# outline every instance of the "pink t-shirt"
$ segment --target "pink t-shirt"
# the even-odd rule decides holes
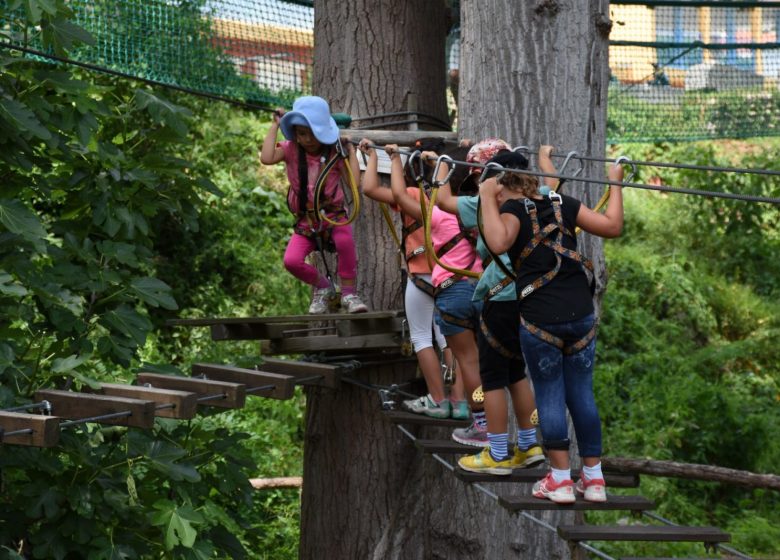
[[[437,251],[461,231],[456,216],[434,206],[431,222],[431,231],[434,248]],[[453,268],[470,270],[474,272],[482,272],[481,260],[477,257],[476,250],[467,239],[462,239],[439,260]],[[432,281],[434,286],[438,286],[446,279],[453,276],[453,273],[436,264],[432,272]]]
[[[320,208],[325,209],[329,217],[333,218],[340,210],[344,212],[344,195],[340,183],[344,166],[344,161],[340,160],[329,173],[321,193]],[[297,143],[284,140],[279,145],[283,151],[287,177],[290,185],[287,195],[287,199],[289,210],[295,214],[299,214],[299,198],[300,180],[298,174],[298,157],[299,151]],[[324,159],[320,154],[311,155],[307,153],[306,156],[308,172],[308,202],[313,208],[314,198],[314,192],[317,179],[329,156]],[[298,223],[307,223],[304,216]]]

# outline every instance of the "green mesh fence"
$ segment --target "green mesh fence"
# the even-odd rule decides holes
[[[608,137],[611,142],[674,140],[780,135],[780,2],[709,0],[612,0],[610,7],[613,28],[610,37],[610,81],[608,112]],[[268,107],[291,104],[293,97],[310,91],[313,56],[313,8],[310,0],[69,0],[65,3],[74,11],[74,22],[89,31],[96,40],[93,46],[76,48],[68,54],[73,60],[155,82]],[[12,44],[45,51],[39,33],[28,22],[32,5],[52,4],[54,0],[0,0],[0,31]],[[459,67],[459,25],[457,21],[446,43],[449,70]],[[448,8],[457,16],[459,3],[450,1]]]

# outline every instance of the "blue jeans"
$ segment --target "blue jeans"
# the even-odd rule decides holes
[[[566,409],[568,408],[576,433],[579,456],[584,457],[600,457],[602,452],[602,440],[600,419],[593,392],[593,373],[595,354],[595,336],[586,347],[574,354],[566,355],[558,348],[542,340],[521,326],[520,331],[521,346],[533,384],[543,440],[547,449],[568,449],[569,445]],[[591,314],[581,319],[567,323],[549,324],[535,324],[540,328],[562,339],[567,343],[574,343],[588,333],[596,318]]]
[[[465,331],[466,327],[447,321],[441,315],[441,311],[460,320],[471,324],[471,330],[477,330],[479,323],[479,317],[482,306],[482,301],[472,301],[476,283],[466,280],[460,280],[437,294],[435,298],[435,311],[434,318],[443,336],[453,336]]]

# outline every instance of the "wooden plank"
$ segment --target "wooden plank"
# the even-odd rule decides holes
[[[414,444],[425,453],[456,454],[475,454],[480,452],[482,448],[480,447],[461,444],[452,440],[433,440],[417,439]]]
[[[403,317],[405,313],[401,310],[386,310],[355,314],[337,313],[310,315],[296,315],[261,317],[254,317],[238,318],[234,317],[220,318],[177,319],[165,321],[167,326],[209,326],[219,324],[264,324],[287,323],[305,323],[344,320],[361,322],[395,317]]]
[[[400,347],[400,341],[398,335],[386,333],[351,337],[343,337],[336,335],[327,335],[304,337],[298,337],[265,341],[261,345],[261,351],[265,354],[288,354],[369,350],[396,349]]]
[[[344,369],[343,367],[337,365],[314,362],[307,362],[291,360],[287,360],[264,357],[263,363],[257,366],[261,371],[292,376],[297,379],[309,379],[301,384],[306,385],[322,386],[333,389],[337,388],[340,382],[340,376]],[[321,379],[310,379],[317,376],[321,376]]]
[[[198,394],[198,404],[204,406],[211,406],[223,408],[241,408],[245,405],[246,389],[245,385],[218,381],[195,379],[186,377],[148,373],[140,373],[137,377],[138,384],[148,384],[156,388],[168,389],[192,392]],[[222,395],[222,398],[207,398]]]
[[[396,424],[410,424],[431,426],[444,427],[466,427],[470,424],[470,420],[458,420],[450,418],[442,419],[430,417],[423,414],[417,414],[405,411],[397,410],[393,410],[384,412],[385,417],[392,422]]]
[[[98,392],[107,395],[141,399],[155,401],[155,414],[160,417],[180,419],[191,419],[197,414],[197,393],[174,390],[122,384],[102,383]],[[167,406],[164,408],[158,408],[161,406]],[[165,405],[172,405],[171,407]]]
[[[149,429],[153,427],[155,414],[155,405],[154,401],[114,396],[82,393],[60,390],[49,389],[36,391],[35,397],[37,401],[46,400],[52,404],[51,411],[53,415],[72,420],[78,420],[125,412],[130,412],[129,416],[117,418],[95,420],[96,423],[130,426]]]
[[[641,496],[608,495],[608,501],[601,503],[585,501],[579,497],[573,504],[557,504],[549,500],[536,498],[532,496],[499,496],[499,504],[510,511],[543,510],[586,511],[605,510],[622,510],[636,512],[653,509],[655,506],[654,502]]]
[[[478,482],[516,482],[533,483],[544,477],[548,472],[548,468],[514,469],[511,475],[495,475],[484,473],[479,473],[469,472],[457,467],[454,472],[457,478],[469,483]],[[639,477],[635,475],[629,475],[614,473],[604,472],[605,481],[608,488],[635,488],[639,486]],[[579,477],[579,471],[575,469],[571,471],[572,478],[576,481]]]
[[[397,144],[401,146],[412,146],[417,139],[423,138],[440,138],[456,147],[458,140],[456,132],[446,131],[438,131],[418,130],[414,131],[406,130],[389,130],[349,128],[342,131],[342,137],[348,137],[354,140],[357,138],[368,138],[372,143],[376,145]]]
[[[568,541],[627,541],[678,542],[696,542],[713,543],[730,541],[730,535],[715,527],[693,527],[646,525],[612,525],[608,526],[582,525],[562,525],[557,528],[559,536]]]
[[[225,365],[209,364],[193,364],[192,369],[193,376],[202,375],[207,379],[246,385],[246,394],[284,400],[292,398],[294,394],[295,380],[293,376],[259,371]],[[273,386],[256,392],[255,389],[268,386]]]
[[[285,336],[288,331],[303,329],[307,328],[307,323],[298,322],[294,323],[264,324],[265,323],[239,323],[217,324],[210,325],[212,340],[218,341],[225,340],[257,340],[281,338]]]
[[[372,334],[393,333],[401,333],[403,318],[394,317],[396,318],[379,318],[362,321],[351,321],[345,320],[336,322],[337,335],[342,337],[363,336]]]
[[[2,444],[7,444],[37,447],[54,447],[59,441],[60,432],[59,427],[60,418],[55,416],[48,416],[18,412],[0,412],[0,427],[3,431]],[[32,429],[32,433],[27,434],[5,435],[10,432]]]

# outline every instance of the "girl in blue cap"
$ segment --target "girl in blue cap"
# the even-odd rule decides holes
[[[277,110],[262,147],[260,160],[263,164],[268,165],[284,162],[290,186],[287,195],[288,208],[297,218],[293,234],[284,254],[284,267],[297,278],[313,287],[313,297],[308,313],[320,314],[328,311],[329,303],[335,296],[335,288],[329,279],[321,274],[318,269],[305,261],[306,257],[317,248],[319,242],[332,242],[338,256],[338,275],[342,293],[341,304],[348,313],[360,313],[368,310],[355,291],[355,280],[357,272],[357,260],[354,239],[351,225],[332,225],[316,214],[314,197],[317,180],[326,162],[335,155],[340,133],[326,101],[317,96],[303,96],[294,102],[292,111],[286,113],[281,109]],[[343,160],[339,160],[327,177],[320,194],[319,207],[332,221],[344,221],[347,214],[344,197],[340,182],[346,171]],[[349,164],[354,177],[359,177],[359,167],[354,147],[348,143]],[[286,140],[277,144],[276,139],[280,127]]]

